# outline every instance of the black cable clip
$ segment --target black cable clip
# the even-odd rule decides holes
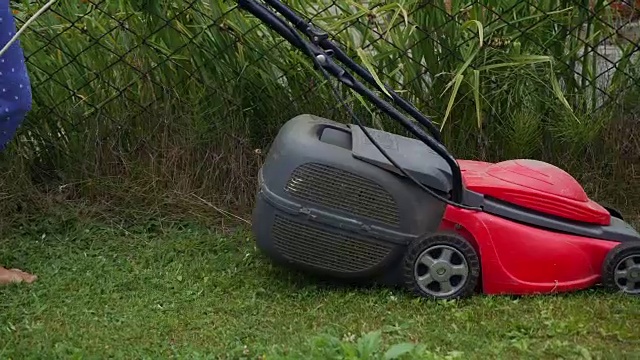
[[[320,43],[328,39],[329,37],[328,33],[316,27],[312,24],[308,24],[308,26],[306,30],[306,33],[309,37],[311,41],[314,45],[320,45]]]

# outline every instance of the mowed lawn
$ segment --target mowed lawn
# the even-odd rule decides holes
[[[223,231],[192,225],[169,225],[151,222],[137,228],[126,228],[58,218],[27,223],[0,238],[0,262],[7,266],[24,268],[39,275],[39,280],[33,285],[16,285],[0,288],[0,359],[111,358],[202,358],[379,359],[404,353],[405,358],[435,359],[440,358],[482,359],[491,358],[607,358],[611,359],[640,358],[640,298],[620,296],[597,289],[573,294],[519,298],[477,296],[469,300],[454,302],[433,302],[416,299],[396,289],[334,286],[317,282],[301,274],[272,266],[256,249],[247,228]]]

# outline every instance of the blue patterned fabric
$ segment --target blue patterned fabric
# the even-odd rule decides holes
[[[0,58],[0,151],[4,150],[8,144],[13,138],[17,130],[22,123],[27,113],[31,108],[32,98],[30,82],[25,62],[23,51],[19,41],[15,41],[10,47]],[[9,4],[9,0],[0,0],[0,49],[6,45],[16,32],[16,25]]]

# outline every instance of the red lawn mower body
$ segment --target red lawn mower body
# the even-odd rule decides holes
[[[465,210],[448,205],[441,226],[442,231],[454,231],[472,243],[479,253],[482,270],[482,291],[487,294],[525,294],[573,291],[591,287],[600,281],[603,262],[609,251],[620,243],[610,241],[560,233],[515,222],[488,213]],[[566,172],[550,164],[533,160],[511,160],[495,164],[483,162],[459,160],[465,185],[470,190],[514,204],[569,220],[608,226],[611,221],[611,215],[607,209],[588,198],[581,185]]]
[[[464,189],[463,202],[475,208],[446,204],[426,194],[398,173],[398,169],[384,159],[358,126],[344,124],[312,115],[300,115],[283,126],[271,147],[259,176],[260,187],[253,225],[259,248],[279,262],[339,278],[372,280],[390,284],[404,283],[420,295],[446,299],[465,296],[477,291],[487,294],[523,295],[565,292],[586,289],[613,277],[618,270],[608,269],[607,264],[623,270],[630,268],[633,282],[640,282],[640,261],[626,264],[629,247],[638,255],[640,236],[615,210],[607,208],[590,199],[580,184],[568,173],[553,165],[539,161],[518,159],[494,163],[458,159]],[[369,128],[369,133],[421,183],[443,193],[450,192],[452,173],[441,157],[417,140]],[[466,264],[464,277],[470,280],[458,291],[441,293],[433,284],[416,286],[426,276],[419,264],[426,258],[428,271],[444,271],[443,276],[455,277],[461,261]],[[465,258],[456,262],[436,252],[445,248]]]

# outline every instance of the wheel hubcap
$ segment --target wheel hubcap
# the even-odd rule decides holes
[[[464,257],[461,252],[454,248],[446,245],[437,245],[427,249],[420,254],[414,266],[414,276],[420,289],[430,295],[437,297],[445,297],[453,294],[463,287],[467,279],[469,271],[468,265]]]
[[[616,284],[623,292],[631,294],[640,294],[640,254],[629,256],[623,259],[616,265],[614,277]]]

